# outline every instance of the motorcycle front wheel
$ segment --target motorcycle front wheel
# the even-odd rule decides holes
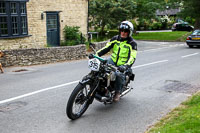
[[[82,116],[85,111],[86,111],[89,106],[88,93],[90,90],[90,85],[87,84],[83,85],[79,83],[75,88],[71,94],[71,96],[70,96],[67,104],[66,113],[69,118],[73,120],[77,119]]]

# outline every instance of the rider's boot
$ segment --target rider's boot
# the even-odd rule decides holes
[[[120,99],[120,92],[116,92],[114,97],[113,100],[114,102],[118,102]]]

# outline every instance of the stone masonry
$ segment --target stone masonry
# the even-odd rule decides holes
[[[87,34],[87,27],[88,7],[88,0],[29,0],[27,3],[27,9],[28,29],[29,37],[18,38],[8,39],[0,39],[0,50],[16,49],[27,48],[43,48],[47,46],[47,41],[46,20],[46,11],[56,11],[60,12],[59,14],[60,32],[60,36],[61,34],[60,40],[63,40],[63,30],[66,25],[71,26],[78,26],[80,27],[80,31],[85,35]],[[41,14],[43,14],[45,18],[41,19],[41,18]]]
[[[0,58],[0,61],[4,67],[13,66],[26,66],[31,65],[46,64],[51,63],[64,61],[71,60],[77,60],[82,59],[86,57],[86,49],[85,45],[78,45],[76,46],[67,46],[59,47],[41,48],[22,49],[9,50],[5,50],[1,51],[6,55],[4,57]]]
[[[94,43],[95,47],[94,45],[96,51],[97,50],[98,50],[102,48],[106,45],[108,41],[104,41],[102,42],[98,42]]]
[[[0,61],[4,67],[13,66],[25,66],[32,65],[45,64],[59,62],[63,61],[76,60],[82,59],[87,57],[87,54],[86,45],[82,44],[83,45],[71,46],[56,47],[44,48],[39,48],[21,49],[17,49],[5,50],[1,51],[6,55],[4,57],[0,58]],[[95,49],[98,50],[106,45],[107,41],[103,42],[94,43],[95,45]]]

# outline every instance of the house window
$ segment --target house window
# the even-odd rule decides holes
[[[26,3],[28,0],[16,0],[11,1],[9,0],[3,0],[5,1],[0,1],[0,38],[7,38],[5,37],[11,38],[27,36],[28,34],[27,14]]]
[[[26,14],[26,4],[25,3],[21,3],[21,9],[20,7],[21,13],[22,14]]]
[[[10,4],[11,14],[17,14],[17,6],[16,8],[17,3],[12,3]]]
[[[1,35],[4,36],[8,36],[8,30],[7,21],[7,17],[0,17],[0,23]]]
[[[22,34],[27,34],[27,25],[26,16],[22,16],[21,18],[22,22],[21,20],[22,26]]]
[[[5,13],[5,3],[1,2],[0,3],[0,11],[1,15],[3,13]]]

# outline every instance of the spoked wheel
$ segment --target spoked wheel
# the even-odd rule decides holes
[[[74,120],[82,116],[82,114],[86,111],[89,106],[89,101],[87,97],[88,93],[90,90],[90,85],[86,84],[87,85],[83,85],[79,83],[73,91],[68,101],[68,102],[66,110],[67,115],[70,119]]]

